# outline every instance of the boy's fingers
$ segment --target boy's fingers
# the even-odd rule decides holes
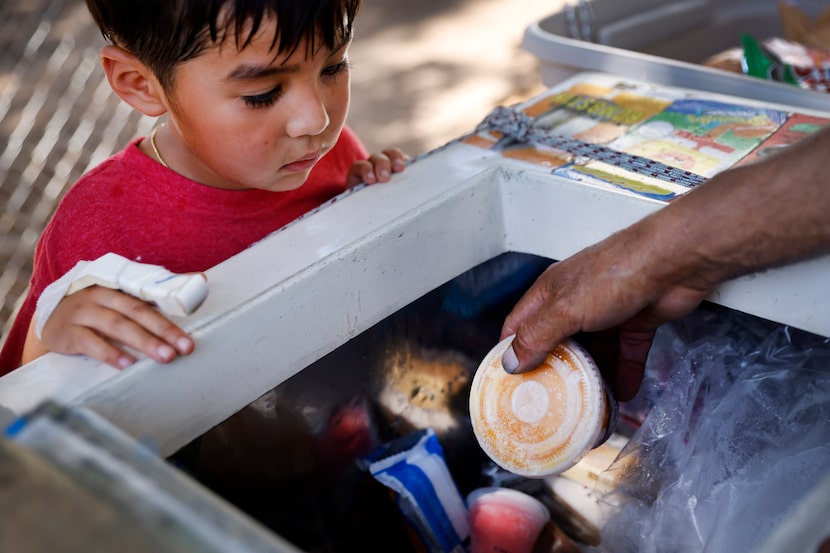
[[[43,339],[49,350],[67,354],[83,354],[108,364],[119,369],[124,369],[136,361],[135,357],[128,353],[118,348],[103,335],[99,333],[96,329],[75,324],[60,325],[55,321],[50,320],[43,329]]]
[[[388,182],[391,176],[392,168],[392,162],[388,156],[384,153],[370,155],[369,159],[376,179],[380,182]]]
[[[410,157],[398,148],[391,148],[382,151],[389,159],[391,163],[392,172],[399,172],[405,169]]]
[[[167,363],[180,354],[188,354],[193,350],[194,344],[191,338],[156,309],[143,301],[118,291],[98,287],[94,287],[66,297],[44,328],[44,339],[48,341],[49,349],[66,353],[82,353],[121,368],[132,363],[135,359],[114,344],[123,344],[138,351],[159,362]]]
[[[372,154],[367,160],[361,160],[353,163],[348,174],[346,181],[347,188],[351,188],[361,183],[370,184],[375,184],[379,182],[387,182],[390,180],[392,173],[403,171],[406,167],[409,157],[400,150],[395,148],[385,150],[381,153]]]
[[[72,326],[65,326],[53,339],[51,331],[51,320],[44,329],[44,337],[50,340],[51,349],[72,354],[83,354],[100,360],[118,368],[123,368],[135,361],[134,357],[120,348],[116,344],[127,346],[161,363],[169,362],[177,356],[176,348],[123,314],[108,308],[100,306],[77,313],[79,317],[73,321]]]
[[[149,327],[138,323],[133,319],[126,317],[122,314],[114,311],[109,311],[99,317],[100,325],[94,324],[87,325],[110,339],[123,344],[141,352],[159,362],[166,363],[175,358],[178,350],[171,344],[164,340]]]
[[[193,341],[186,333],[151,305],[141,300],[125,294],[118,294],[110,308],[122,314],[136,325],[124,327],[125,332],[129,332],[146,345],[140,349],[158,360],[169,360],[174,357],[176,352],[186,354],[193,350]],[[172,355],[167,353],[167,349],[160,350],[162,340],[175,349]],[[144,350],[151,349],[157,353],[151,355],[149,351]],[[154,338],[151,342],[147,340],[147,336]],[[141,331],[136,335],[136,328]],[[124,342],[132,346],[130,342]]]
[[[83,354],[103,362],[115,368],[123,370],[133,364],[136,360],[134,356],[118,348],[108,340],[104,338],[91,329],[83,327],[74,327],[72,333],[67,337],[70,345],[65,352],[75,354]]]
[[[367,160],[362,160],[354,163],[350,169],[347,179],[347,187],[351,188],[361,183],[370,184],[374,184],[378,181],[373,171],[373,167],[371,161]]]

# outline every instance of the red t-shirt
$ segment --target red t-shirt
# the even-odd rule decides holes
[[[85,174],[65,195],[41,236],[35,252],[33,272],[29,290],[0,353],[0,376],[19,367],[25,340],[37,300],[44,288],[67,272],[80,260],[93,260],[111,251],[133,260],[162,266],[174,272],[203,271],[229,258],[345,190],[346,175],[353,162],[368,157],[366,149],[347,126],[332,150],[318,162],[304,185],[289,192],[271,192],[259,190],[225,190],[202,185],[158,164],[140,151],[138,138],[120,152]]]

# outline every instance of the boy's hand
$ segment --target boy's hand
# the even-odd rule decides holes
[[[409,157],[399,149],[395,148],[386,149],[381,153],[371,155],[368,160],[363,160],[355,162],[349,170],[346,181],[347,188],[352,188],[357,185],[363,183],[370,185],[380,182],[387,182],[391,179],[391,174],[403,171],[409,159]]]
[[[152,305],[122,292],[99,286],[92,286],[63,298],[50,316],[42,331],[42,341],[37,339],[32,324],[24,349],[24,363],[48,351],[69,354],[84,354],[123,370],[137,360],[123,346],[128,346],[161,363],[170,362],[179,355],[186,355],[193,351],[194,342],[184,331],[170,321]]]

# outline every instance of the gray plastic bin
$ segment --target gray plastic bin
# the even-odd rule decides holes
[[[764,101],[789,104],[814,109],[828,109],[830,98],[827,94],[702,66],[698,63],[715,54],[740,45],[742,34],[749,34],[759,39],[783,35],[777,4],[774,0],[687,0],[669,3],[658,0],[591,0],[572,4],[564,9],[528,26],[523,37],[522,47],[539,58],[542,82],[551,86],[581,71],[588,70],[601,71],[652,82],[732,95]],[[821,0],[798,0],[795,4],[814,19],[829,4]]]

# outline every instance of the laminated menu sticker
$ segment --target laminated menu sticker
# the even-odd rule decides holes
[[[588,161],[569,164],[554,170],[554,174],[576,181],[595,185],[606,188],[621,189],[642,196],[663,201],[667,201],[688,191],[687,187],[632,172],[622,167],[598,161]]]
[[[796,140],[830,121],[819,117],[790,113],[780,110],[707,97],[697,92],[628,80],[607,80],[589,75],[559,88],[555,88],[514,108],[533,118],[533,130],[546,130],[563,140],[543,140],[546,144],[522,142],[504,135],[492,128],[480,128],[462,141],[486,149],[505,157],[529,162],[548,168],[556,175],[575,181],[665,201],[670,200],[724,170],[767,154]],[[637,167],[650,162],[663,168],[645,172]],[[684,173],[689,179],[678,179],[674,173]]]
[[[648,158],[706,177],[710,177],[734,165],[776,131],[787,119],[787,113],[777,110],[751,107],[700,99],[680,99],[608,145],[619,151]]]
[[[796,142],[817,131],[830,123],[830,119],[804,114],[794,113],[789,115],[785,123],[736,165],[743,165],[768,156]]]
[[[522,107],[523,111],[534,118],[534,127],[555,131],[557,134],[593,144],[606,144],[621,136],[632,126],[658,113],[670,105],[675,96],[668,96],[651,87],[635,86],[621,81],[610,87],[588,82],[578,82],[564,90],[551,92],[528,102]],[[540,145],[511,141],[502,141],[499,133],[485,131],[468,137],[465,142],[498,151],[505,157],[527,161],[552,168],[559,167],[573,161],[574,153]]]
[[[575,85],[569,89],[543,99],[524,110],[535,117],[537,126],[551,130],[555,130],[560,134],[595,144],[606,144],[624,134],[629,128],[658,113],[670,105],[671,101],[664,98],[646,96],[622,85],[609,89],[588,85]]]
[[[665,109],[638,125],[610,143],[609,147],[624,153],[646,158],[704,177],[710,177],[735,165],[777,131],[787,121],[788,113],[779,110],[750,107],[702,99],[679,99]],[[555,174],[574,180],[626,190],[647,197],[667,201],[688,190],[684,187],[642,175],[626,169],[625,164],[613,165],[600,161],[586,159],[575,162],[554,170]]]

